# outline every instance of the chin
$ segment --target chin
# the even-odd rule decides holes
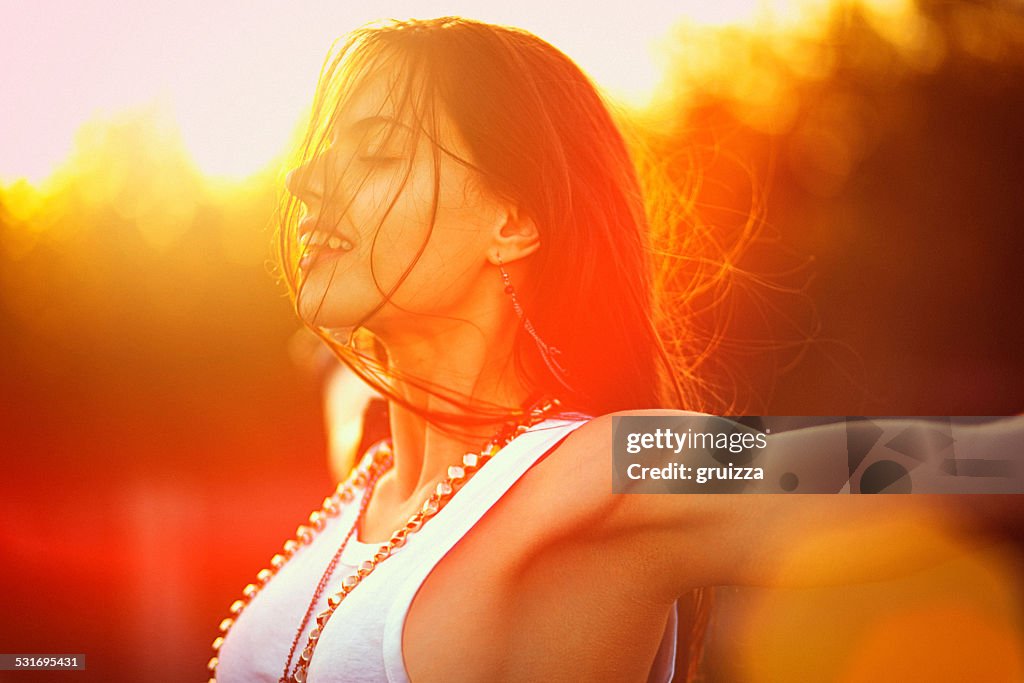
[[[333,311],[330,302],[323,301],[317,296],[306,295],[299,297],[296,309],[299,317],[302,321],[311,326],[329,328],[343,326],[336,311]]]
[[[335,331],[344,331],[342,338],[347,337],[347,331],[358,325],[366,322],[365,317],[372,309],[368,307],[361,307],[358,311],[350,306],[340,307],[337,302],[332,302],[329,297],[325,300],[317,293],[310,293],[299,296],[296,310],[300,319],[308,325]]]

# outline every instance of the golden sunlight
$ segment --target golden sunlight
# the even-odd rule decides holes
[[[828,14],[845,5],[839,0],[734,0],[712,3],[695,0],[636,0],[627,4],[589,3],[585,6],[536,0],[514,4],[472,1],[391,0],[364,7],[333,3],[287,5],[266,0],[231,7],[192,0],[155,2],[131,5],[106,0],[86,5],[46,2],[27,4],[5,18],[8,38],[0,44],[0,89],[9,105],[0,111],[0,186],[23,178],[38,187],[74,154],[77,133],[89,122],[107,120],[133,110],[157,111],[177,127],[185,154],[204,176],[239,181],[272,165],[290,141],[311,98],[319,66],[332,40],[354,27],[380,18],[455,14],[519,26],[539,34],[572,56],[610,95],[636,110],[651,107],[660,91],[686,89],[679,79],[705,80],[735,66],[735,59],[715,45],[717,32],[741,29],[761,35],[804,35],[822,30]],[[863,0],[863,4],[894,39],[919,52],[922,61],[936,58],[925,26],[917,25],[909,0]],[[737,95],[754,101],[754,118],[763,106],[786,99],[784,85],[754,74],[729,80]],[[665,88],[668,59],[682,50],[687,56],[687,72],[672,74],[674,88]],[[814,55],[790,48],[792,60],[806,70],[819,67]]]

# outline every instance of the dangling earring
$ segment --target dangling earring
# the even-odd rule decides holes
[[[534,340],[542,358],[552,374],[564,388],[572,392],[576,391],[565,381],[569,374],[558,360],[562,353],[558,348],[546,344],[540,337],[530,321],[526,316],[519,302],[509,275],[503,266],[503,261],[498,253],[497,259],[500,272],[504,285],[504,291],[510,298],[514,309],[526,330]]]

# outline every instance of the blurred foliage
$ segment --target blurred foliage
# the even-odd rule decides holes
[[[87,646],[95,680],[133,679],[160,669],[171,679],[194,677],[205,660],[208,633],[242,574],[257,566],[327,486],[316,379],[297,371],[289,350],[298,325],[267,263],[279,174],[273,164],[241,183],[205,177],[184,152],[174,124],[155,108],[86,123],[69,158],[38,188],[22,181],[0,188],[0,383],[5,398],[0,420],[8,478],[0,534],[22,593],[5,602],[13,615],[34,613],[44,592],[71,605],[64,629],[13,617],[1,636],[9,651]],[[655,172],[681,190],[669,199],[668,218],[716,248],[713,266],[727,273],[711,287],[690,289],[688,332],[713,341],[699,368],[736,405],[767,414],[1002,414],[1021,411],[1024,317],[1018,313],[1024,216],[1024,14],[1019,1],[908,4],[834,3],[813,18],[775,30],[677,27],[671,34],[669,76],[659,105],[639,117],[638,135]],[[145,665],[114,650],[153,651],[139,606],[171,584],[178,621]],[[89,641],[90,615],[124,602],[126,616]],[[199,585],[172,584],[179,572],[206,577]],[[62,573],[70,568],[86,583],[67,587]],[[46,548],[64,549],[59,568],[47,559]],[[738,235],[753,237],[733,250]]]
[[[681,23],[670,32],[668,83],[657,106],[642,114],[640,133],[687,204],[678,226],[721,247],[732,273],[720,287],[691,302],[713,342],[706,370],[733,387],[735,405],[771,412],[769,388],[796,359],[785,354],[766,370],[765,350],[807,353],[809,343],[835,338],[841,343],[826,351],[840,375],[885,366],[892,337],[877,324],[899,314],[877,308],[872,315],[846,316],[847,325],[807,313],[808,303],[828,310],[843,302],[842,291],[806,290],[812,275],[862,288],[865,302],[900,291],[910,296],[928,275],[913,266],[927,252],[967,262],[955,275],[999,285],[1004,249],[984,240],[1002,238],[1021,208],[1009,190],[1019,178],[1020,131],[1012,122],[1019,113],[1024,62],[1024,18],[1018,3],[837,3],[770,29],[734,26],[712,29]],[[185,155],[174,122],[154,107],[84,124],[70,158],[39,188],[20,182],[0,189],[0,317],[11,382],[73,376],[102,392],[116,376],[143,393],[163,381],[218,384],[287,361],[281,349],[294,324],[275,290],[266,262],[278,175],[273,165],[243,182],[228,183],[205,177]],[[963,297],[940,288],[927,292],[925,309],[947,308]],[[918,350],[939,357],[953,340],[932,329]],[[773,240],[786,248],[731,250],[738,237],[755,228],[761,247]],[[782,403],[812,411],[819,391],[808,385]],[[868,380],[848,410],[869,407],[881,376]],[[861,281],[862,268],[892,268],[875,284]],[[969,292],[979,300],[998,299],[998,290],[979,286]],[[929,405],[902,394],[906,412]],[[739,329],[722,328],[724,318],[740,316]],[[931,312],[917,309],[915,323],[927,325]],[[1007,402],[976,406],[976,410],[1008,409]],[[957,264],[943,262],[936,267],[940,278]],[[819,259],[813,268],[801,267],[804,254]],[[889,243],[889,260],[871,252]],[[792,256],[783,266],[775,262],[785,250]],[[984,334],[994,321],[988,319],[973,335]],[[755,315],[767,323],[748,330]],[[860,342],[877,343],[877,356]],[[934,396],[925,382],[921,396]]]

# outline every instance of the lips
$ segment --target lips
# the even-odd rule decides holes
[[[320,218],[316,216],[306,216],[299,221],[298,230],[298,236],[300,243],[308,243],[311,235],[318,235],[335,236],[350,245],[354,245],[354,241],[351,237],[333,229],[328,230],[319,228]],[[321,243],[326,241],[327,238],[320,240]]]

